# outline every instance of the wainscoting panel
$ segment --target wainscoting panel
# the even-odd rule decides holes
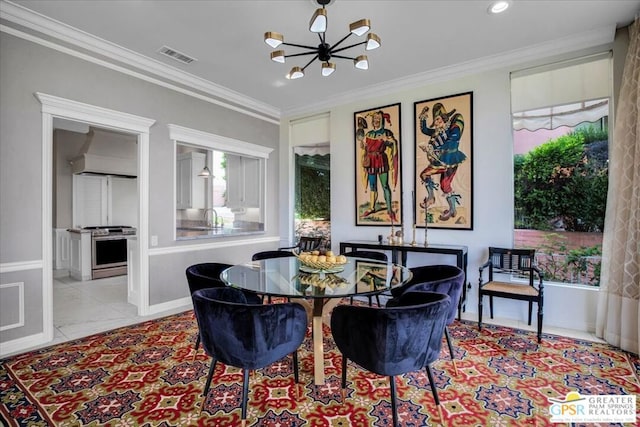
[[[25,313],[24,300],[24,282],[18,282],[14,283],[0,284],[0,331],[3,331],[24,326]]]

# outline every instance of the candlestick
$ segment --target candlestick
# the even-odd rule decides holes
[[[412,227],[412,239],[411,246],[417,246],[417,243],[415,238],[416,236],[416,224],[414,223]]]
[[[391,221],[391,232],[389,238],[389,243],[390,245],[394,245],[395,243],[395,232],[394,228],[393,221]]]

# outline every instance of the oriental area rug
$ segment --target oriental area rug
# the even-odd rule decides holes
[[[8,358],[0,361],[0,417],[7,426],[159,426],[240,426],[242,375],[239,369],[218,364],[204,408],[200,410],[210,359],[200,348],[194,360],[194,345],[197,327],[192,310],[184,313],[123,328]],[[396,377],[400,426],[560,426],[551,421],[551,400],[562,401],[576,395],[607,395],[636,396],[640,394],[638,358],[607,345],[544,334],[542,344],[537,344],[535,333],[510,328],[487,325],[479,332],[476,323],[456,320],[449,328],[456,348],[457,376],[444,342],[440,359],[431,364],[445,419],[440,420],[424,370]],[[299,352],[301,396],[297,395],[289,358],[252,374],[249,387],[248,426],[303,426],[391,426],[389,379],[365,371],[349,362],[346,401],[341,399],[340,378],[341,356],[332,339],[329,327],[324,325],[326,384],[314,386],[312,344],[310,330]],[[632,423],[603,423],[594,425],[637,425]]]

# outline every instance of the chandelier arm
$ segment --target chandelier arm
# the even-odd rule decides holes
[[[317,50],[317,46],[310,46],[284,42],[280,44],[282,45],[291,46],[300,48],[309,49],[315,51]]]
[[[317,55],[307,63],[302,69],[303,72],[311,63],[313,63],[317,58],[318,60],[318,55]]]
[[[348,46],[337,49],[332,48],[330,51],[331,54],[337,53],[354,47],[368,43],[365,41],[357,43]]]
[[[340,40],[332,46],[332,50],[338,46],[353,34],[351,33],[349,33]]]
[[[317,57],[317,50],[314,50],[314,51],[298,53],[294,54],[284,55],[285,58],[294,57],[304,56],[309,55],[316,55]]]
[[[353,57],[349,57],[340,55],[336,55],[332,54],[332,58],[338,58],[343,59],[354,60],[357,58]]]
[[[318,36],[321,44],[324,44],[326,39],[326,33],[324,32],[320,33],[318,33]]]

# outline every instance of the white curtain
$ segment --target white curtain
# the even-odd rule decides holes
[[[603,242],[601,281],[596,321],[596,335],[619,348],[636,354],[640,354],[640,135],[640,122],[639,118],[640,102],[640,19],[636,18],[629,28],[630,41],[625,63],[615,121],[614,138],[609,154],[609,185]]]

